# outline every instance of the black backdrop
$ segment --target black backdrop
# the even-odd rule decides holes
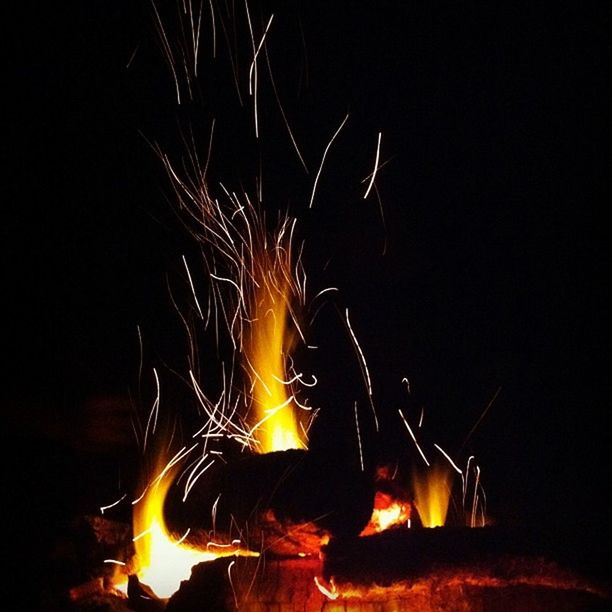
[[[396,415],[400,406],[414,419],[423,405],[426,437],[455,454],[497,390],[497,398],[461,452],[478,456],[494,520],[604,523],[608,468],[607,264],[604,184],[608,170],[606,29],[610,20],[601,4],[556,3],[552,8],[530,3],[253,3],[250,8],[257,33],[275,12],[267,43],[275,84],[310,171],[306,177],[293,150],[267,77],[260,80],[261,139],[253,138],[252,102],[242,84],[245,107],[239,105],[228,62],[227,45],[218,19],[217,61],[210,60],[210,20],[204,11],[201,71],[193,99],[177,107],[172,79],[157,44],[151,5],[146,3],[70,2],[55,6],[22,6],[8,21],[13,31],[5,129],[9,131],[4,216],[6,332],[4,401],[9,434],[19,451],[10,488],[24,524],[42,515],[50,530],[76,511],[95,509],[120,489],[122,453],[93,450],[83,412],[93,398],[107,397],[111,405],[134,389],[139,363],[137,325],[144,334],[146,350],[160,359],[180,359],[186,349],[166,290],[166,277],[180,271],[182,253],[195,257],[195,248],[175,217],[166,177],[145,139],[155,140],[172,153],[181,153],[180,129],[191,123],[200,147],[206,149],[211,117],[217,118],[211,177],[249,192],[261,167],[267,206],[298,214],[312,293],[331,284],[341,289],[335,300],[341,314],[346,306],[368,361],[384,434],[371,445],[391,457],[417,457]],[[353,448],[352,404],[362,394],[357,364],[336,309],[328,307],[316,326],[320,388],[315,394],[323,419],[317,435]],[[306,208],[323,149],[347,112],[350,118],[330,150],[312,211]],[[380,132],[382,167],[376,181],[384,216],[374,195],[362,200]],[[244,35],[244,7],[236,6],[236,22]],[[410,379],[413,398],[407,398],[403,377]]]

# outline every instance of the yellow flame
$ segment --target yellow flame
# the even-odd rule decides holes
[[[182,581],[189,579],[192,567],[201,562],[213,560],[221,556],[229,556],[238,553],[245,556],[257,556],[257,553],[243,550],[231,545],[221,547],[213,551],[198,548],[181,542],[171,535],[165,523],[163,510],[165,497],[173,480],[169,473],[160,481],[150,486],[142,499],[135,504],[133,514],[133,525],[135,554],[128,566],[128,573],[137,575],[141,583],[149,586],[159,598],[166,599],[172,596],[178,589]],[[116,588],[125,592],[127,587],[127,577],[122,569],[119,569],[114,581]]]
[[[425,472],[414,471],[412,479],[415,497],[415,505],[423,527],[439,527],[444,526],[446,519],[450,498],[452,482],[450,470],[446,466],[432,465]]]
[[[378,532],[383,531],[393,526],[405,523],[409,517],[409,512],[406,512],[406,506],[400,502],[396,502],[387,508],[381,509],[374,509],[373,511],[371,520],[376,526]]]
[[[261,453],[306,447],[305,434],[300,428],[290,384],[287,380],[286,361],[296,344],[296,335],[288,327],[289,312],[292,287],[289,281],[291,271],[289,255],[285,252],[285,257],[272,259],[267,252],[259,260],[258,289],[254,292],[252,309],[254,313],[250,336],[244,348],[246,361],[249,365],[254,403],[255,424],[252,430],[258,443],[256,450]]]

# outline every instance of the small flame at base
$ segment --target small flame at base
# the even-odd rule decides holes
[[[444,526],[446,519],[451,495],[452,481],[450,471],[447,467],[433,464],[424,472],[414,470],[412,477],[415,499],[415,504],[422,526],[430,528]]]

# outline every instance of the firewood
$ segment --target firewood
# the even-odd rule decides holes
[[[271,510],[279,523],[298,525],[311,523],[334,536],[356,536],[367,524],[372,512],[374,491],[371,475],[308,451],[299,449],[245,457],[222,466],[196,485],[183,502],[181,486],[171,487],[165,508],[168,525],[179,533],[184,533],[187,528],[215,529],[225,533],[240,531],[246,533],[253,529]],[[215,521],[212,515],[212,506],[216,507]]]
[[[333,579],[337,582],[351,582],[363,585],[371,584],[388,585],[401,580],[413,580],[438,572],[456,572],[466,568],[479,572],[498,574],[506,578],[543,572],[555,577],[554,580],[612,595],[611,581],[602,577],[597,569],[600,565],[603,552],[602,544],[587,538],[587,534],[576,531],[560,531],[538,528],[493,526],[480,528],[394,529],[371,536],[346,539],[334,539],[322,548],[323,574],[326,580]]]

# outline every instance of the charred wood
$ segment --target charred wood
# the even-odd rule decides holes
[[[374,491],[371,475],[308,451],[290,450],[260,455],[248,456],[222,466],[191,490],[183,502],[183,489],[178,482],[171,490],[167,499],[165,509],[168,526],[180,533],[189,528],[199,528],[225,532],[246,531],[257,524],[270,510],[278,522],[289,524],[311,523],[335,536],[346,537],[358,535],[368,522],[372,512]],[[217,510],[213,517],[213,506]]]

